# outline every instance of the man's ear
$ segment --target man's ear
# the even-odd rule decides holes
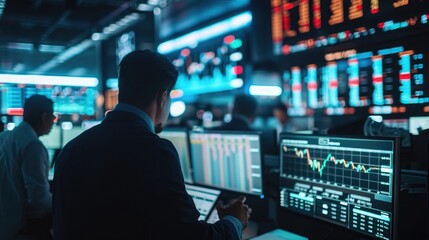
[[[166,104],[167,99],[168,95],[167,97],[168,92],[165,90],[160,90],[157,95],[157,105],[161,107],[162,108],[163,108],[164,104]]]

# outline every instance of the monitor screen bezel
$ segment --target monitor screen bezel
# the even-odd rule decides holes
[[[400,169],[400,161],[401,141],[400,137],[385,137],[379,136],[373,137],[357,135],[347,135],[331,134],[327,135],[319,134],[306,135],[293,133],[281,132],[279,138],[279,175],[280,173],[280,166],[282,162],[282,156],[281,141],[289,136],[296,137],[318,137],[347,138],[351,139],[374,140],[385,140],[393,142],[393,170],[393,183],[392,190],[393,194],[392,213],[392,230],[391,239],[397,239],[398,235],[399,207],[399,203]],[[371,237],[375,239],[379,239],[374,236],[353,230],[331,222],[322,219],[309,216],[288,209],[280,205],[280,194],[279,196],[276,205],[279,211],[291,212],[312,220],[325,223],[330,224],[343,229],[349,230],[355,234],[362,236]],[[279,177],[279,190],[280,192],[281,177]]]
[[[263,149],[263,145],[261,142],[261,132],[259,131],[237,131],[215,130],[189,130],[188,133],[190,143],[189,147],[191,148],[191,153],[192,155],[191,138],[191,134],[195,133],[200,134],[205,134],[203,133],[212,134],[217,134],[240,135],[253,135],[258,136],[259,140],[260,157],[261,177],[261,194],[249,192],[239,191],[235,189],[219,187],[220,186],[211,185],[203,183],[196,181],[194,176],[193,175],[194,184],[197,185],[209,187],[226,191],[231,192],[233,192],[243,194],[251,196],[259,196],[260,198],[264,198],[265,190],[264,184],[265,184],[264,172]],[[193,174],[195,174],[195,170],[194,168]],[[193,157],[191,157],[191,162],[193,159]]]
[[[186,148],[188,152],[188,164],[190,169],[187,170],[189,171],[188,174],[189,174],[191,179],[190,181],[186,181],[185,177],[183,181],[187,184],[191,184],[191,185],[195,183],[193,174],[194,170],[192,163],[192,156],[190,144],[189,131],[187,128],[183,127],[167,127],[163,129],[161,133],[157,134],[161,139],[162,137],[158,134],[161,134],[165,132],[181,132],[185,133],[186,137],[186,142],[187,146]]]

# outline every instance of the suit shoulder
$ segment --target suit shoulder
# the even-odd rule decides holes
[[[156,146],[163,150],[175,153],[177,154],[176,148],[175,147],[172,143],[172,142],[166,139],[158,137],[156,137],[155,142]]]

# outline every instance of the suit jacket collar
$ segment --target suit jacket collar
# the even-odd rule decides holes
[[[143,110],[135,106],[128,104],[122,103],[118,103],[113,110],[114,111],[123,111],[128,112],[134,114],[143,119],[146,123],[152,133],[155,133],[154,125],[152,120],[147,113],[143,111]]]
[[[139,125],[145,129],[148,133],[150,133],[154,134],[151,130],[150,125],[149,127],[148,123],[138,116],[132,113],[125,111],[121,111],[117,110],[119,111],[112,111],[108,113],[103,121],[103,123],[109,123],[124,124],[124,125],[128,124],[132,124]]]

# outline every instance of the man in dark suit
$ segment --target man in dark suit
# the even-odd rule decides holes
[[[178,75],[177,71],[168,59],[157,53],[147,50],[133,52],[124,57],[120,64],[119,81],[119,104],[106,117],[102,123],[88,130],[67,144],[61,153],[56,164],[53,191],[54,239],[240,239],[242,230],[247,226],[251,210],[244,202],[245,198],[241,197],[226,205],[221,205],[217,207],[221,220],[214,224],[198,221],[199,214],[191,198],[186,192],[177,152],[171,142],[160,138],[155,134],[161,131],[168,116],[170,104],[170,91],[174,86]]]
[[[251,125],[255,117],[257,110],[258,105],[257,100],[252,96],[243,94],[239,94],[235,96],[234,101],[232,112],[232,117],[230,122],[225,123],[221,126],[213,128],[211,129],[215,130],[236,131],[252,131]]]

